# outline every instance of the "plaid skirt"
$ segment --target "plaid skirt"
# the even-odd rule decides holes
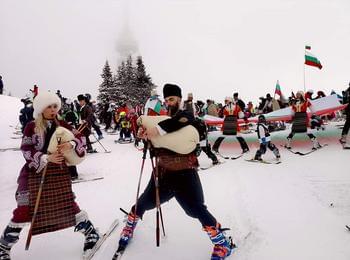
[[[229,115],[224,118],[223,127],[223,134],[226,135],[237,135],[237,117],[232,115]]]
[[[75,217],[76,211],[76,205],[74,201],[74,194],[72,191],[71,177],[67,165],[60,165],[49,163],[47,167],[38,209],[35,221],[33,225],[33,235],[56,231],[76,225]],[[33,215],[40,184],[44,169],[41,173],[30,174],[28,181],[29,195],[29,211],[31,218]]]
[[[303,133],[307,132],[308,119],[307,114],[306,112],[296,112],[293,119],[292,130],[293,133]]]

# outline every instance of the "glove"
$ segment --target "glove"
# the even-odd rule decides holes
[[[264,138],[261,138],[262,144],[266,145],[267,143],[266,137],[262,137]]]

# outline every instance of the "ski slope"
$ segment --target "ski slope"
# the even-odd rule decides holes
[[[340,135],[340,131],[335,125],[340,122],[327,125],[326,131],[319,133],[320,141],[330,145],[307,156],[295,155],[281,148],[282,164],[272,165],[246,162],[243,157],[237,160],[229,160],[224,164],[200,172],[201,179],[208,208],[223,226],[231,228],[231,234],[238,247],[235,253],[228,259],[243,260],[346,260],[350,259],[350,233],[344,228],[345,224],[350,224],[350,177],[348,163],[350,156],[350,150],[342,150],[336,139]],[[87,211],[93,223],[102,233],[115,218],[123,219],[123,214],[118,207],[128,210],[135,200],[137,184],[143,155],[130,144],[115,144],[114,140],[119,136],[105,134],[105,138],[101,141],[112,153],[104,153],[98,142],[93,145],[100,153],[88,155],[86,159],[78,168],[81,177],[95,177],[104,176],[103,180],[74,184],[73,188],[81,208]],[[212,247],[211,243],[198,221],[187,216],[174,199],[162,206],[166,236],[161,238],[161,245],[157,249],[155,238],[155,210],[147,212],[138,224],[134,237],[123,258],[128,259],[178,260],[209,259]],[[83,236],[79,233],[74,233],[73,228],[33,237],[29,251],[24,250],[28,227],[21,232],[20,241],[12,248],[12,259],[17,260],[31,259],[72,260],[81,259]],[[24,160],[20,151],[0,152],[0,233],[4,229],[11,217],[16,204],[14,196],[16,188],[16,179]],[[11,139],[21,106],[19,99],[12,97],[0,96],[0,148],[19,147],[21,139]],[[101,248],[93,259],[110,259],[117,247],[117,243],[122,226],[121,224]],[[256,135],[243,135],[248,141],[251,151],[245,158],[252,157],[257,147]],[[150,178],[151,163],[147,160],[140,190],[144,188]],[[287,130],[272,134],[272,142],[279,143],[289,134]],[[223,145],[223,153],[239,154],[239,150],[236,144]],[[297,138],[298,149],[309,149],[311,145],[307,138]],[[210,160],[202,153],[199,159],[202,165],[210,165]],[[273,155],[269,150],[263,158],[272,159]],[[212,133],[211,139],[220,133]]]

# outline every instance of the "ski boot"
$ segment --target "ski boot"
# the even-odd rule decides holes
[[[11,225],[12,221],[10,223],[5,229],[0,239],[0,259],[3,260],[10,260],[10,251],[13,245],[19,240],[19,236],[20,232],[23,228],[15,225],[15,224]]]
[[[208,235],[214,245],[213,251],[211,256],[211,260],[223,260],[230,255],[231,255],[234,250],[235,246],[232,241],[232,237],[226,237],[224,233],[224,231],[229,229],[222,229],[220,228],[220,224],[217,224],[217,226],[205,226],[203,229]]]
[[[276,157],[276,161],[280,161],[280,157],[281,157],[278,149],[277,148],[276,146],[273,150],[273,152]]]
[[[285,148],[290,150],[291,148],[291,138],[287,138],[287,142],[284,146]]]
[[[119,244],[119,248],[123,248],[125,249],[133,235],[134,230],[140,218],[133,213],[131,211],[127,216],[125,227],[123,229],[120,236]]]
[[[12,259],[10,257],[10,253],[11,247],[10,247],[3,245],[0,243],[0,259],[3,260],[8,260]]]
[[[94,247],[100,238],[98,231],[97,231],[89,220],[86,220],[79,222],[75,227],[74,231],[77,232],[84,234],[85,238],[83,252],[84,250],[84,254],[86,253]]]
[[[255,155],[254,158],[255,161],[260,161],[261,163],[262,159],[261,156],[259,156]]]
[[[131,143],[133,141],[131,137],[125,137],[124,142],[128,142]]]
[[[313,144],[313,146],[312,150],[316,150],[322,147],[319,142],[318,142],[316,138],[312,138],[311,140]]]
[[[345,145],[347,141],[347,135],[342,135],[340,139],[339,138],[339,142],[343,145]]]

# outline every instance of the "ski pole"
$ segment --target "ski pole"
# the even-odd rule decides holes
[[[101,146],[105,151],[105,153],[111,153],[111,151],[108,151],[102,144],[95,135],[93,135],[96,140]]]
[[[137,191],[136,196],[136,200],[134,209],[134,213],[136,216],[138,200],[139,196],[141,180],[143,172],[145,162],[148,146],[148,142],[145,142],[144,144],[142,160],[141,168],[139,177]]]
[[[41,178],[38,193],[36,199],[33,216],[31,222],[30,228],[28,234],[25,247],[25,250],[28,250],[31,241],[33,229],[34,224],[37,214],[41,197],[42,192],[46,174],[47,170],[48,164],[47,164],[44,169]]]
[[[160,203],[159,204],[159,209],[161,221],[162,228],[163,234],[164,237],[166,235],[165,232],[163,217],[162,211]],[[155,169],[156,171],[153,160],[152,155],[151,156],[151,161],[153,172],[152,170],[154,179],[156,178],[154,172],[155,174]],[[158,190],[158,198],[159,196],[159,188]],[[157,191],[157,186],[156,188],[156,193]],[[151,154],[151,150],[150,153]],[[157,197],[157,194],[156,195]]]
[[[159,189],[159,184],[158,173],[159,175],[157,164],[157,157],[156,159],[155,180],[156,198],[156,245],[158,248],[160,244],[160,240],[159,223],[160,206]]]

